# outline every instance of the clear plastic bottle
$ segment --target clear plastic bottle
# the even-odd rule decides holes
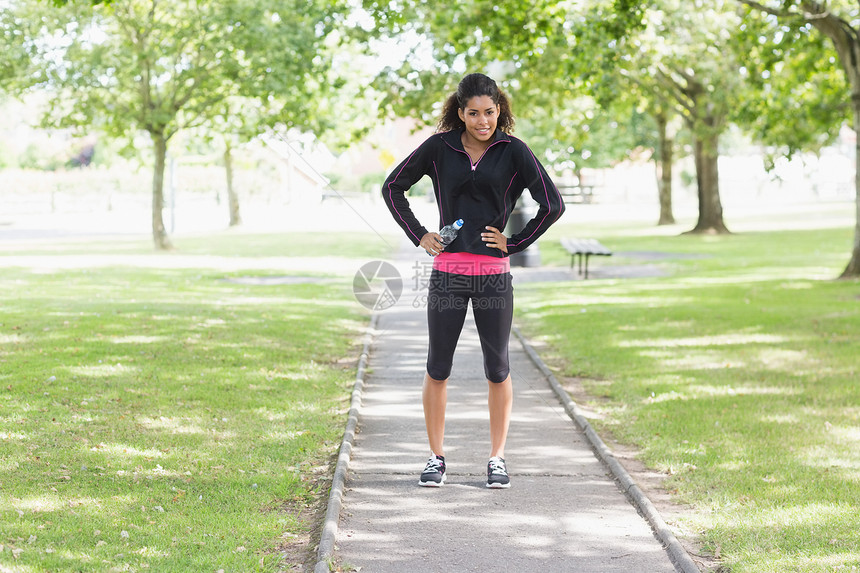
[[[462,227],[464,222],[462,219],[457,219],[454,223],[444,226],[439,232],[440,236],[442,237],[442,241],[445,246],[449,245],[456,237],[459,231]]]
[[[439,232],[440,237],[441,235],[443,245],[448,246],[456,237],[459,231],[465,222],[461,219],[457,219],[454,223],[444,226]],[[428,255],[432,255],[428,250]]]

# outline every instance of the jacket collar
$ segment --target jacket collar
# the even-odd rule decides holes
[[[463,127],[442,133],[442,137],[444,141],[453,147],[459,150],[465,150],[461,140],[461,135],[466,129]],[[494,133],[493,142],[492,140],[491,145],[501,141],[506,142],[510,142],[511,140],[510,136],[497,128]]]

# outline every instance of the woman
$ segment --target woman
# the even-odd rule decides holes
[[[446,477],[444,434],[447,387],[455,349],[470,300],[482,348],[488,391],[491,445],[486,487],[510,488],[504,454],[513,396],[507,351],[514,308],[508,255],[520,252],[534,242],[565,211],[562,198],[539,161],[522,141],[510,135],[515,123],[507,97],[490,77],[476,73],[465,76],[444,104],[437,131],[391,172],[383,186],[383,197],[396,222],[402,227],[411,241],[434,257],[428,292],[429,351],[423,389],[423,409],[431,453],[418,485],[432,487],[442,486]],[[445,247],[439,234],[423,227],[410,209],[405,193],[425,175],[431,178],[439,212],[439,228],[461,218],[465,221],[455,240]],[[526,187],[539,206],[537,214],[517,233],[507,238],[502,232],[517,201]]]

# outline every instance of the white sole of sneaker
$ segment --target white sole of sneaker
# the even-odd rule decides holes
[[[511,483],[503,484],[494,484],[488,483],[487,482],[486,487],[490,489],[507,489],[511,487]]]
[[[418,483],[419,486],[426,487],[441,487],[444,483],[445,479],[444,475],[441,482],[437,482],[429,481],[428,482],[420,481]]]

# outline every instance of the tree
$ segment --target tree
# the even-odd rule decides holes
[[[578,178],[582,169],[607,167],[630,156],[633,151],[655,147],[653,136],[655,127],[650,118],[632,106],[600,105],[593,97],[582,95],[565,101],[563,106],[551,103],[530,105],[527,118],[518,123],[518,130],[534,149],[541,150],[556,171],[567,169],[573,170]]]
[[[657,127],[658,146],[655,155],[655,162],[657,167],[658,195],[660,210],[658,225],[670,225],[676,222],[674,216],[672,195],[675,138],[678,130],[676,123],[672,119],[677,116],[667,107],[657,107],[653,114]]]
[[[366,0],[363,5],[375,23],[369,35],[387,37],[402,44],[403,58],[400,65],[388,67],[374,83],[384,95],[382,106],[384,110],[421,119],[429,125],[434,122],[442,100],[455,89],[459,79],[466,71],[487,70],[516,101],[518,115],[527,116],[534,103],[550,94],[564,94],[567,98],[580,96],[575,83],[567,82],[557,90],[544,90],[532,80],[541,76],[537,68],[538,54],[551,51],[566,62],[570,53],[565,35],[559,34],[569,13],[564,9],[555,7],[558,3],[542,0],[527,3],[523,0],[499,3],[488,0],[441,2],[437,0],[419,0],[402,5]],[[555,75],[544,74],[543,81],[555,82]],[[524,60],[535,65],[524,66]]]
[[[631,82],[628,51],[637,52],[643,48],[640,42],[628,43],[630,37],[647,33],[646,3],[616,1],[612,2],[592,2],[580,14],[570,13],[554,35],[566,38],[554,47],[541,50],[538,59],[530,58],[522,67],[537,70],[531,83],[547,98],[536,108],[551,116],[542,129],[550,129],[554,124],[558,141],[573,141],[575,147],[589,154],[589,161],[604,166],[650,148],[656,167],[660,210],[658,225],[674,223],[672,208],[672,171],[675,133],[678,129],[676,118],[666,94],[649,83],[650,78],[646,72]],[[572,118],[566,117],[566,110],[559,110],[559,102],[576,107],[577,98],[570,96],[571,91],[588,94],[592,105],[584,112]],[[552,117],[560,117],[564,120],[553,122]]]
[[[258,99],[238,96],[229,96],[221,104],[210,109],[207,114],[208,119],[198,128],[186,130],[181,142],[206,143],[206,148],[219,153],[224,167],[225,182],[230,227],[242,225],[242,219],[239,195],[235,185],[234,152],[241,148],[271,128],[280,119],[282,111],[280,102],[270,106]]]
[[[748,55],[742,59],[743,66],[740,71],[746,82],[754,86],[754,96],[743,103],[734,115],[735,121],[756,140],[771,150],[771,156],[779,154],[789,158],[799,151],[819,152],[824,146],[833,143],[843,125],[851,119],[851,109],[844,95],[849,89],[844,75],[835,64],[838,57],[830,42],[807,23],[792,27],[779,24],[774,17],[755,10],[747,10],[737,37],[740,53]]]
[[[601,108],[612,108],[614,116],[633,110],[634,116],[650,117],[651,121],[638,123],[645,123],[644,128],[640,127],[633,141],[637,145],[651,149],[655,167],[657,183],[659,208],[658,225],[675,224],[673,208],[673,172],[676,135],[680,129],[680,116],[675,110],[667,95],[647,72],[639,74],[632,74],[625,64],[619,64],[611,75],[605,76],[598,88],[598,93],[603,94]]]
[[[114,0],[107,4],[73,3],[56,10],[58,21],[42,37],[61,32],[63,42],[32,41],[30,56],[40,63],[44,71],[37,84],[57,93],[50,115],[59,126],[96,124],[112,135],[130,135],[141,129],[150,135],[154,151],[152,218],[153,239],[157,249],[172,248],[163,223],[165,159],[170,138],[181,129],[203,125],[232,96],[239,95],[280,102],[280,119],[290,116],[291,123],[301,124],[313,105],[313,93],[326,88],[315,73],[326,68],[324,41],[331,27],[337,4],[311,0],[292,7],[276,1],[222,0],[212,2],[144,0]]]
[[[265,128],[265,121],[266,115],[258,112],[259,105],[257,101],[246,98],[226,98],[221,107],[215,111],[207,123],[205,132],[207,140],[219,140],[225,172],[225,179],[230,227],[237,226],[242,223],[241,211],[238,192],[235,188],[233,152],[238,148],[260,134]]]
[[[36,21],[38,17],[31,12],[12,5],[4,5],[0,2],[0,90],[14,95],[28,83],[28,79],[36,73],[33,66],[28,49],[28,44],[41,23]]]
[[[698,220],[692,232],[727,232],[719,190],[718,157],[720,136],[728,126],[747,89],[739,72],[740,67],[734,34],[740,23],[738,12],[722,2],[660,0],[653,2],[646,16],[647,26],[643,32],[627,40],[627,54],[621,68],[631,80],[641,85],[644,91],[655,94],[654,101],[659,103],[658,112],[668,104],[683,118],[692,135],[699,204]]]
[[[845,76],[847,85],[842,100],[852,116],[853,128],[856,133],[860,133],[860,28],[856,24],[860,15],[860,6],[855,4],[806,0],[783,0],[768,2],[760,2],[748,0],[737,0],[753,10],[771,17],[771,31],[786,34],[804,34],[812,27],[832,43]],[[860,276],[860,137],[855,147],[855,202],[856,220],[852,255],[839,278],[855,278]],[[822,108],[830,110],[830,127],[841,124],[840,116],[843,106],[829,106]],[[799,68],[820,76],[827,72],[819,65]],[[807,114],[816,107],[795,106],[795,113]],[[809,43],[798,58],[809,51]],[[816,121],[813,125],[820,126],[822,122]]]
[[[405,9],[393,14],[388,5],[366,2],[381,32],[399,34],[409,31],[432,42],[433,65],[422,69],[407,59],[399,69],[389,71],[381,83],[389,87],[386,104],[400,113],[428,113],[427,93],[438,100],[454,87],[454,76],[468,69],[500,70],[496,77],[514,96],[518,111],[553,137],[533,138],[538,145],[543,142],[555,154],[569,153],[582,165],[582,152],[594,148],[595,134],[604,131],[596,124],[609,114],[615,118],[605,124],[629,127],[626,118],[635,119],[640,109],[648,110],[658,127],[662,117],[667,128],[663,143],[628,137],[627,152],[644,143],[661,151],[654,155],[661,172],[661,223],[671,222],[671,186],[670,103],[681,112],[699,136],[697,150],[701,199],[698,231],[724,231],[716,169],[717,137],[724,127],[726,113],[720,99],[728,92],[717,81],[727,83],[728,72],[712,80],[709,74],[689,75],[688,60],[702,65],[723,59],[721,54],[709,54],[703,63],[701,53],[685,52],[683,39],[670,47],[675,51],[659,52],[652,48],[646,61],[637,55],[644,49],[640,37],[661,39],[675,32],[675,25],[694,37],[702,21],[687,26],[687,20],[697,18],[697,11],[681,3],[666,8],[673,16],[672,27],[647,18],[647,3],[624,0],[595,0],[587,3],[456,1],[442,4],[425,0],[407,5]],[[626,145],[618,145],[619,154],[595,153],[590,161],[620,159]],[[631,77],[645,88],[630,98]],[[710,34],[719,36],[718,23],[710,23]],[[624,130],[615,131],[617,145],[625,138],[616,136]],[[626,78],[619,77],[620,70],[628,70]],[[589,101],[588,112],[579,103]],[[698,35],[695,40],[711,41]],[[446,15],[455,14],[453,22]]]

